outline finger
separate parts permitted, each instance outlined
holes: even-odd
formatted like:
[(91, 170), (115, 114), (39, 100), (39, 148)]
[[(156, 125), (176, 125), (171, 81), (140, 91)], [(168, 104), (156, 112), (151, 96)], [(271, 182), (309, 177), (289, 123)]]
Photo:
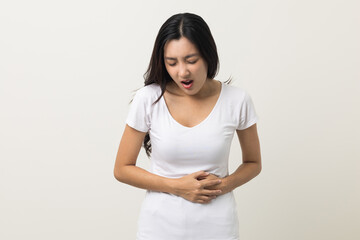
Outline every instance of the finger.
[(205, 189), (201, 191), (201, 195), (202, 194), (210, 196), (216, 196), (220, 195), (222, 191), (220, 190), (209, 190)]
[(214, 179), (218, 179), (220, 178), (216, 175), (211, 173), (209, 173), (205, 176), (201, 176), (197, 179), (201, 179), (199, 178), (204, 179), (210, 179), (208, 180)]
[(209, 173), (204, 171), (199, 171), (194, 173), (193, 174), (194, 178), (204, 177), (209, 175)]
[(200, 177), (199, 177), (196, 179), (200, 181), (206, 179), (206, 177), (202, 176)]
[(207, 204), (211, 202), (212, 201), (208, 201), (200, 200), (196, 203)]
[(214, 198), (215, 197), (207, 197), (209, 198), (205, 198), (199, 199), (196, 201), (199, 203), (206, 204), (211, 202)]
[(200, 196), (198, 199), (198, 201), (202, 201), (207, 202), (211, 201), (211, 200), (215, 198), (213, 197), (207, 196), (203, 195), (204, 196)]
[(221, 183), (221, 179), (218, 179), (214, 180), (204, 181), (204, 183), (202, 185), (203, 188), (219, 184)]

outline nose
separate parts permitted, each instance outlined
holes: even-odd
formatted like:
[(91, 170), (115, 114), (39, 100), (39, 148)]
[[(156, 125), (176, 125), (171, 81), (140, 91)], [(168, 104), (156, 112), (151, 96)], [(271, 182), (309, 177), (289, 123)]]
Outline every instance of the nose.
[(189, 72), (190, 74), (187, 64), (183, 63), (182, 63), (180, 64), (179, 65), (179, 76), (183, 79), (189, 76)]

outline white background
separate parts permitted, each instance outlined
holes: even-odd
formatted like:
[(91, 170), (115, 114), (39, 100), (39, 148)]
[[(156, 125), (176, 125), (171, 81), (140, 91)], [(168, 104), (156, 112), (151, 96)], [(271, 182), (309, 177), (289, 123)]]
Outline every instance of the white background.
[[(125, 239), (135, 239), (136, 225), (141, 204), (145, 191), (117, 182), (113, 175), (113, 166), (133, 91), (143, 86), (143, 75), (147, 67), (157, 31), (165, 20), (175, 13), (192, 12), (201, 15), (211, 28), (218, 47), (221, 65), (220, 72), (216, 79), (224, 81), (231, 76), (235, 79), (233, 84), (247, 90), (251, 96), (260, 119), (258, 127), (262, 150), (263, 170), (259, 176), (235, 190), (239, 214), (241, 239), (251, 240), (360, 239), (360, 201), (360, 153), (358, 149), (360, 141), (360, 44), (360, 2), (339, 0), (306, 0), (186, 1), (121, 1), (117, 0), (89, 1), (82, 0), (40, 1), (13, 0), (0, 2), (0, 239), (53, 239)], [(234, 138), (230, 159), (232, 172), (241, 162), (241, 153), (238, 141)], [(138, 161), (140, 166), (147, 168), (150, 162), (142, 151)]]

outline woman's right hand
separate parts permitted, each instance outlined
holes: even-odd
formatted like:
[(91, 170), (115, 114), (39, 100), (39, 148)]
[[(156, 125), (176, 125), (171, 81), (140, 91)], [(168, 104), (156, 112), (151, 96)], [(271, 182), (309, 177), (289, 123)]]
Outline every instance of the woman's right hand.
[(209, 173), (202, 171), (196, 172), (177, 179), (174, 179), (174, 193), (179, 196), (185, 199), (195, 203), (209, 203), (212, 199), (216, 198), (216, 196), (221, 194), (221, 190), (214, 190), (204, 189), (207, 187), (214, 186), (221, 183), (221, 179), (205, 179), (200, 181), (198, 180), (209, 175)]

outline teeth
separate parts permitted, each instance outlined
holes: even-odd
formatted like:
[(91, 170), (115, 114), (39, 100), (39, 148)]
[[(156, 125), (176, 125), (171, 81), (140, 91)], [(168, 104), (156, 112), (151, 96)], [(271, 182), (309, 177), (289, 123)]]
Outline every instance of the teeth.
[(189, 81), (183, 81), (181, 82), (185, 84), (188, 85), (193, 81), (191, 80)]

